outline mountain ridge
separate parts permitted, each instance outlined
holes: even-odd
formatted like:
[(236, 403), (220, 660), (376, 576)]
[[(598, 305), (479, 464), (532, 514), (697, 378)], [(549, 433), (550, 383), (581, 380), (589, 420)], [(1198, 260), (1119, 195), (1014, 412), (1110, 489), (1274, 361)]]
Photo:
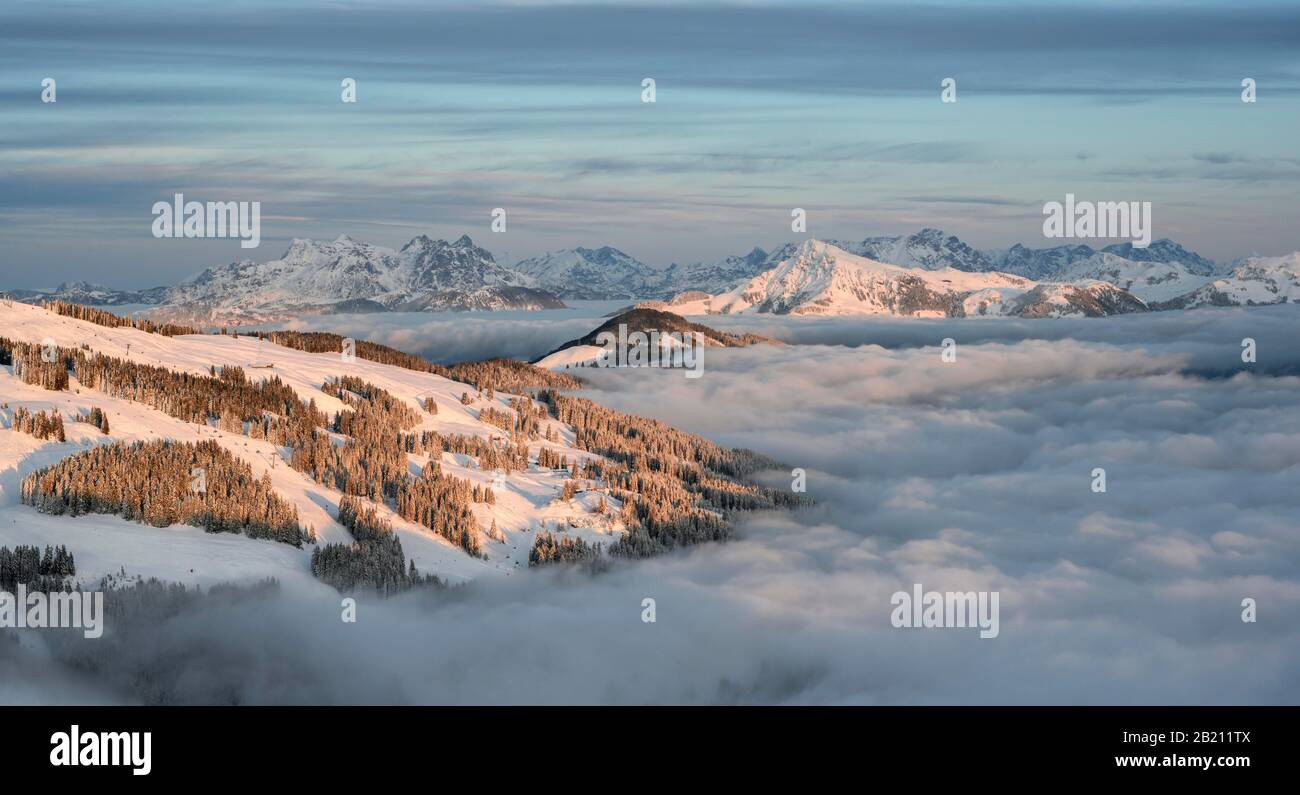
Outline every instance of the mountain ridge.
[[(661, 267), (649, 265), (612, 246), (563, 248), (504, 266), (465, 234), (451, 242), (419, 234), (397, 249), (365, 243), (344, 234), (330, 241), (293, 238), (279, 258), (262, 262), (245, 259), (211, 267), (173, 286), (131, 291), (81, 281), (65, 282), (53, 290), (14, 290), (9, 295), (28, 303), (57, 299), (94, 306), (142, 305), (162, 321), (231, 324), (265, 322), (311, 313), (528, 309), (561, 308), (564, 300), (658, 300), (677, 305), (695, 303), (697, 292), (712, 296), (732, 291), (793, 257), (803, 243), (785, 243), (770, 251), (756, 246), (745, 254)], [(1125, 242), (1096, 249), (1082, 243), (1031, 248), (1019, 242), (1006, 249), (979, 250), (938, 228), (926, 227), (910, 235), (870, 236), (858, 241), (821, 241), (855, 256), (920, 272), (1001, 273), (1043, 283), (1102, 281), (1124, 289), (1164, 310), (1241, 300), (1253, 304), (1290, 296), (1278, 283), (1271, 290), (1229, 289), (1191, 299), (1190, 294), (1217, 280), (1258, 281), (1259, 274), (1232, 275), (1245, 264), (1266, 258), (1250, 257), (1220, 265), (1164, 237), (1141, 249)]]
[(1108, 282), (1093, 279), (1075, 284), (1042, 283), (1002, 272), (971, 272), (948, 268), (937, 270), (904, 267), (863, 257), (825, 241), (807, 240), (772, 268), (728, 292), (695, 301), (672, 304), (668, 308), (680, 314), (729, 314), (742, 313), (845, 316), (852, 315), (890, 315), (920, 317), (1020, 316), (1024, 317), (1099, 316), (1148, 310), (1146, 304), (1126, 291)]

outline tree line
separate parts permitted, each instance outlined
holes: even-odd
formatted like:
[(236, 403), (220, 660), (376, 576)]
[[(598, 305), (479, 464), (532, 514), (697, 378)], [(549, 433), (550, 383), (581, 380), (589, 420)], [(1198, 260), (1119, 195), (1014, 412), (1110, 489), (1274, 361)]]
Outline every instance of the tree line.
[(110, 433), (110, 427), (107, 415), (103, 410), (96, 406), (92, 406), (87, 415), (78, 415), (74, 418), (76, 422), (91, 424), (106, 435)]
[[(535, 388), (574, 389), (581, 387), (581, 382), (571, 376), (553, 372), (527, 363), (505, 358), (496, 358), (475, 362), (461, 362), (446, 367), (384, 345), (363, 340), (354, 340), (354, 352), (357, 357), (410, 370), (434, 374), (453, 380), (469, 384), (477, 388), (516, 393)], [(272, 331), (255, 333), (258, 337), (279, 345), (313, 353), (343, 353), (344, 336), (322, 332)]]
[(65, 586), (65, 579), (76, 575), (74, 556), (62, 545), (56, 547), (46, 546), (43, 553), (37, 546), (19, 545), (12, 550), (6, 546), (0, 546), (0, 590), (12, 593), (20, 582), (34, 591), (62, 590)]
[(62, 417), (57, 410), (52, 410), (48, 415), (44, 410), (33, 413), (23, 407), (15, 407), (13, 414), (11, 426), (13, 430), (30, 435), (38, 439), (66, 442), (65, 428)]
[(589, 544), (578, 537), (564, 536), (557, 536), (548, 531), (538, 531), (529, 554), (529, 567), (555, 563), (574, 563), (592, 560), (602, 556), (602, 544)]
[(723, 540), (732, 532), (727, 512), (798, 504), (796, 495), (760, 488), (738, 479), (761, 469), (777, 467), (776, 462), (747, 450), (724, 448), (702, 437), (675, 429), (655, 420), (608, 409), (588, 400), (544, 389), (537, 397), (549, 407), (556, 419), (574, 428), (575, 446), (603, 457), (584, 461), (579, 476), (602, 479), (623, 505), (621, 515), (628, 533), (609, 548), (610, 554), (643, 557), (687, 544)]
[(0, 338), (0, 365), (13, 366), (14, 375), (24, 383), (53, 391), (63, 391), (68, 389), (69, 382), (68, 371), (69, 367), (68, 352), (55, 346), (44, 346)]
[(204, 333), (199, 328), (169, 323), (159, 323), (146, 319), (139, 319), (123, 317), (99, 308), (72, 303), (55, 299), (45, 301), (40, 304), (43, 308), (61, 315), (111, 328), (127, 327), (167, 336), (173, 336)]
[(338, 504), (338, 521), (349, 529), (355, 540), (353, 544), (326, 544), (313, 550), (311, 564), (312, 574), (343, 593), (367, 589), (388, 596), (421, 585), (442, 585), (437, 577), (421, 575), (413, 561), (406, 561), (400, 541), (387, 521), (378, 515), (374, 507), (366, 505), (356, 497), (344, 496)]
[(42, 512), (57, 515), (114, 514), (157, 527), (180, 523), (203, 528), (210, 532), (231, 532), (300, 546), (309, 536), (299, 524), (297, 508), (274, 492), (268, 472), (256, 479), (250, 466), (210, 439), (197, 443), (159, 440), (104, 445), (75, 453), (52, 465), (28, 475), (21, 483), (20, 500)]
[(478, 557), (483, 555), (478, 524), (470, 507), (473, 497), (469, 482), (463, 479), (442, 475), (440, 463), (432, 459), (424, 468), (418, 478), (409, 478), (402, 483), (396, 495), (396, 511), (400, 516), (429, 528), (458, 546), (471, 555)]

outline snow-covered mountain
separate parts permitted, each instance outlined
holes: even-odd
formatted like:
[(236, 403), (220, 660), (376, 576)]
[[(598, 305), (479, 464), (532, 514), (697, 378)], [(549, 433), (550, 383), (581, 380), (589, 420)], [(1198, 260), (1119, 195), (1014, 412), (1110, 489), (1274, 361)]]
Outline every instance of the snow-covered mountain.
[(1204, 306), (1249, 306), (1299, 302), (1300, 298), (1300, 251), (1278, 257), (1251, 257), (1241, 262), (1227, 275), (1209, 282), (1190, 292), (1161, 303), (1157, 308), (1166, 309), (1183, 309)]
[(344, 235), (330, 242), (294, 239), (282, 257), (268, 262), (246, 260), (212, 268), (167, 291), (159, 316), (182, 318), (206, 316), (227, 322), (288, 316), (307, 311), (327, 311), (341, 303), (367, 302), (371, 308), (402, 310), (445, 309), (537, 309), (563, 306), (553, 295), (537, 289), (531, 277), (496, 263), (491, 254), (465, 235), (453, 242), (417, 236), (398, 251), (358, 241)]
[(571, 367), (596, 364), (607, 351), (601, 344), (601, 336), (604, 332), (617, 337), (640, 332), (647, 335), (647, 346), (650, 339), (659, 339), (662, 354), (670, 355), (674, 347), (681, 347), (680, 342), (669, 336), (676, 333), (693, 344), (698, 339), (704, 347), (740, 347), (756, 344), (784, 344), (777, 340), (753, 334), (733, 334), (722, 332), (702, 324), (687, 321), (678, 314), (655, 307), (638, 305), (615, 315), (599, 326), (581, 337), (568, 341), (533, 363), (537, 366), (546, 369), (567, 369)]
[[(1006, 250), (979, 251), (955, 236), (934, 228), (926, 228), (909, 235), (869, 237), (859, 242), (832, 240), (824, 241), (844, 251), (875, 261), (911, 269), (934, 270), (950, 269), (972, 273), (1003, 272), (1039, 281), (1067, 281), (1059, 276), (1077, 262), (1094, 256), (1099, 252), (1084, 244), (1064, 245), (1034, 250), (1018, 243)], [(675, 265), (666, 270), (660, 288), (653, 296), (667, 299), (687, 290), (700, 290), (715, 294), (726, 291), (788, 259), (799, 247), (799, 243), (789, 243), (766, 255), (758, 248), (744, 257), (730, 257), (719, 262), (685, 267)], [(1188, 274), (1210, 274), (1215, 264), (1165, 238), (1144, 249), (1134, 248), (1131, 243), (1108, 246), (1101, 251), (1137, 262), (1156, 263), (1183, 263)]]
[(135, 291), (114, 289), (106, 286), (83, 281), (71, 281), (62, 283), (52, 290), (15, 290), (8, 292), (14, 299), (28, 303), (38, 303), (48, 300), (58, 300), (85, 305), (98, 306), (118, 306), (130, 304), (156, 304), (164, 300), (168, 288), (158, 287)]
[(767, 252), (755, 246), (747, 255), (735, 255), (711, 262), (698, 262), (681, 265), (674, 263), (664, 270), (652, 296), (670, 299), (685, 292), (698, 291), (714, 294), (728, 290), (770, 268), (772, 263)]
[(475, 245), (467, 235), (452, 243), (420, 235), (404, 245), (398, 255), (403, 274), (407, 279), (404, 289), (416, 294), (446, 291), (464, 291), (487, 287), (536, 287), (535, 282), (517, 270), (498, 264), (489, 252)]
[(982, 272), (995, 270), (986, 256), (968, 245), (955, 236), (933, 228), (925, 228), (916, 233), (902, 236), (869, 237), (855, 244), (834, 243), (840, 248), (868, 259), (909, 268), (918, 268), (928, 270), (940, 270), (947, 268), (970, 272)]
[(1085, 244), (1060, 245), (1038, 249), (1029, 248), (1018, 243), (1005, 250), (993, 250), (983, 252), (992, 269), (1040, 280), (1056, 279), (1079, 262), (1101, 253), (1117, 256), (1132, 262), (1175, 264), (1181, 264), (1187, 273), (1198, 276), (1208, 276), (1216, 272), (1218, 266), (1212, 261), (1166, 238), (1155, 241), (1145, 248), (1136, 247), (1132, 242), (1108, 245), (1098, 251)]
[(672, 305), (671, 310), (680, 314), (736, 313), (749, 312), (806, 315), (894, 315), (920, 317), (960, 317), (990, 315), (1045, 317), (1076, 315), (1097, 316), (1147, 310), (1145, 304), (1127, 292), (1103, 281), (1088, 281), (1075, 284), (1040, 284), (1025, 278), (997, 272), (975, 273), (948, 268), (938, 270), (907, 268), (862, 257), (825, 242), (813, 240), (804, 242), (771, 269), (730, 291), (704, 299)]
[(1186, 265), (1179, 262), (1165, 262), (1134, 261), (1111, 253), (1099, 252), (1087, 258), (1075, 262), (1045, 279), (1052, 282), (1076, 282), (1088, 280), (1104, 281), (1122, 288), (1148, 304), (1164, 302), (1193, 291), (1210, 281), (1212, 277), (1191, 272)]
[(758, 247), (743, 255), (732, 255), (718, 260), (674, 263), (662, 269), (646, 264), (609, 245), (596, 249), (580, 247), (552, 252), (517, 262), (514, 267), (534, 279), (537, 286), (564, 298), (583, 300), (632, 299), (671, 299), (682, 294), (696, 291), (713, 294), (725, 291), (771, 268), (794, 244), (788, 245), (771, 254)]
[(534, 285), (564, 298), (584, 300), (618, 299), (652, 297), (656, 295), (662, 275), (658, 270), (613, 247), (605, 246), (597, 249), (580, 247), (552, 252), (517, 262), (513, 268), (533, 279)]
[(1032, 249), (1018, 243), (1008, 249), (984, 252), (994, 270), (1023, 276), (1030, 279), (1041, 280), (1049, 278), (1067, 269), (1076, 262), (1093, 256), (1097, 252), (1086, 244), (1064, 245), (1040, 249)]
[(1137, 247), (1131, 242), (1108, 245), (1101, 251), (1122, 257), (1131, 261), (1165, 263), (1182, 263), (1189, 273), (1208, 276), (1217, 272), (1218, 268), (1215, 262), (1189, 250), (1169, 239), (1165, 238), (1154, 241), (1144, 248)]
[[(266, 262), (245, 260), (214, 267), (177, 286), (127, 292), (84, 282), (63, 283), (55, 290), (14, 290), (9, 295), (28, 304), (54, 299), (89, 305), (157, 304), (150, 312), (157, 319), (196, 324), (264, 323), (307, 313), (562, 308), (561, 298), (662, 300), (677, 311), (683, 306), (700, 308), (703, 297), (746, 292), (756, 279), (801, 256), (807, 243), (787, 243), (770, 252), (756, 247), (746, 254), (657, 268), (610, 246), (559, 250), (505, 266), (465, 235), (452, 243), (420, 235), (396, 250), (361, 242), (344, 235), (332, 241), (294, 240), (280, 258)], [(1051, 286), (1033, 293), (1074, 307), (1088, 304), (1083, 293), (1100, 289), (1079, 284), (1097, 280), (1120, 288), (1154, 308), (1168, 309), (1219, 303), (1268, 303), (1288, 295), (1289, 275), (1263, 263), (1280, 259), (1252, 257), (1221, 266), (1171, 240), (1159, 239), (1143, 249), (1126, 242), (1097, 249), (1079, 243), (1034, 249), (1018, 243), (1006, 249), (981, 251), (938, 229), (926, 228), (909, 235), (868, 237), (860, 241), (822, 241), (837, 251), (905, 270), (989, 275), (997, 290), (1014, 289), (998, 279), (1008, 275)], [(962, 278), (949, 273), (948, 283), (933, 284), (918, 273), (894, 274), (888, 278), (897, 292), (897, 313), (953, 312), (939, 295), (986, 290), (986, 285), (952, 286)], [(815, 303), (792, 294), (769, 304), (811, 311)], [(870, 292), (883, 310), (891, 301), (877, 274)], [(1026, 306), (1018, 304), (997, 311), (1033, 314)], [(1113, 296), (1117, 307), (1128, 306), (1121, 296)], [(830, 306), (841, 304), (840, 298), (828, 296)]]

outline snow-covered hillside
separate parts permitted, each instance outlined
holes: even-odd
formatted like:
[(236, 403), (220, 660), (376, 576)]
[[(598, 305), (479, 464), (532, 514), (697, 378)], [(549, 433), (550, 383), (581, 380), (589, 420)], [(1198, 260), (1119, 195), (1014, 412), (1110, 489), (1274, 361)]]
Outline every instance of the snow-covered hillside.
[[(82, 386), (73, 377), (68, 391), (50, 391), (21, 382), (9, 366), (0, 369), (0, 546), (65, 544), (75, 553), (80, 581), (93, 582), (103, 575), (121, 572), (191, 583), (276, 576), (283, 582), (318, 586), (309, 573), (310, 547), (299, 550), (285, 544), (179, 526), (155, 528), (107, 515), (49, 516), (19, 503), (19, 484), (26, 475), (88, 446), (126, 440), (214, 440), (252, 467), (255, 476), (269, 473), (276, 492), (296, 505), (302, 525), (313, 527), (321, 542), (350, 542), (350, 532), (335, 520), (340, 495), (285, 464), (285, 448), (215, 427), (184, 422), (140, 403), (116, 398)], [(478, 419), (485, 407), (512, 414), (508, 394), (474, 398), (475, 388), (442, 377), (360, 359), (344, 362), (339, 353), (309, 353), (250, 338), (219, 335), (164, 336), (129, 328), (109, 328), (15, 302), (0, 303), (0, 336), (16, 340), (87, 349), (136, 362), (205, 376), (213, 366), (238, 365), (253, 379), (276, 376), (327, 413), (343, 409), (344, 403), (320, 390), (324, 380), (342, 375), (357, 375), (416, 407), (429, 396), (439, 405), (437, 415), (424, 413), (420, 428), (489, 439), (502, 437), (501, 428)], [(579, 492), (570, 502), (559, 499), (566, 473), (534, 465), (494, 483), (494, 473), (480, 470), (468, 455), (441, 453), (443, 472), (495, 490), (496, 503), (473, 505), (478, 523), (486, 529), (494, 520), (506, 541), (483, 540), (487, 559), (474, 558), (440, 536), (380, 505), (381, 516), (391, 522), (406, 552), (420, 570), (453, 582), (481, 576), (506, 576), (525, 568), (536, 531), (563, 525), (567, 536), (608, 543), (621, 535), (617, 499), (593, 492)], [(63, 414), (67, 431), (67, 442), (42, 441), (8, 428), (17, 407)], [(532, 449), (550, 448), (573, 462), (594, 456), (572, 447), (573, 430), (553, 420), (545, 422), (557, 430), (557, 441), (533, 441)], [(107, 436), (91, 425), (71, 421), (98, 406), (109, 415), (110, 432)], [(612, 510), (604, 515), (594, 512), (602, 496)], [(428, 459), (411, 455), (413, 472)], [(465, 406), (460, 399), (467, 391), (473, 399)]]
[[(570, 369), (575, 366), (620, 366), (622, 355), (632, 359), (631, 349), (637, 349), (636, 357), (641, 361), (672, 362), (676, 351), (676, 366), (693, 366), (695, 349), (701, 348), (743, 347), (754, 344), (781, 344), (777, 340), (752, 334), (737, 335), (722, 332), (705, 325), (686, 321), (676, 312), (662, 302), (645, 302), (616, 315), (583, 336), (567, 342), (534, 363), (539, 367), (550, 370)], [(626, 347), (622, 354), (615, 350), (621, 345)]]

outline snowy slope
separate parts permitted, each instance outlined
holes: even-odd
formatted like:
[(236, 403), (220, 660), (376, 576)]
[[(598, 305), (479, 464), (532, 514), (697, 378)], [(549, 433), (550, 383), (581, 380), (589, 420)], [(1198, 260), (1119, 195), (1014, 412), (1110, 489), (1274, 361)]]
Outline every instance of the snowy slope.
[[(310, 582), (308, 546), (300, 551), (286, 545), (182, 527), (153, 528), (109, 516), (46, 516), (18, 502), (18, 486), (24, 476), (88, 445), (110, 441), (167, 438), (190, 441), (213, 438), (252, 467), (256, 476), (269, 471), (276, 491), (297, 506), (302, 525), (314, 527), (322, 542), (350, 541), (349, 532), (334, 520), (339, 495), (285, 465), (281, 451), (269, 443), (174, 419), (143, 404), (115, 399), (72, 382), (69, 391), (54, 392), (21, 383), (7, 367), (0, 372), (0, 449), (0, 545), (66, 543), (78, 560), (78, 576), (87, 582), (120, 570), (192, 583), (271, 576), (290, 582)], [(342, 403), (318, 389), (326, 378), (349, 373), (368, 380), (417, 406), (425, 396), (435, 397), (440, 409), (436, 416), (426, 414), (422, 428), (489, 438), (502, 435), (500, 429), (476, 418), (489, 401), (481, 398), (464, 407), (458, 398), (471, 387), (440, 377), (359, 359), (343, 364), (338, 354), (312, 354), (262, 342), (254, 338), (217, 335), (166, 337), (127, 328), (110, 329), (18, 303), (0, 304), (0, 336), (37, 343), (47, 338), (66, 348), (84, 344), (94, 350), (140, 362), (200, 374), (213, 365), (233, 364), (245, 367), (249, 378), (277, 375), (304, 399), (314, 398), (323, 411), (340, 410)], [(573, 526), (568, 532), (585, 540), (609, 543), (622, 532), (615, 517), (619, 501), (606, 498), (613, 512), (609, 519), (592, 513), (600, 495), (583, 492), (570, 503), (557, 502), (565, 474), (534, 467), (508, 476), (495, 505), (476, 504), (473, 508), (483, 529), (494, 519), (507, 538), (505, 543), (484, 540), (488, 560), (474, 559), (438, 535), (381, 508), (419, 569), (455, 582), (485, 575), (507, 575), (525, 568), (535, 531), (562, 523)], [(44, 442), (7, 428), (17, 405), (34, 411), (55, 409), (64, 414), (68, 443)], [(494, 473), (476, 470), (466, 455), (442, 454), (443, 472), (491, 487)], [(560, 442), (532, 441), (563, 453), (572, 461), (592, 456), (571, 447), (572, 430), (555, 422)], [(87, 425), (70, 421), (73, 416), (87, 413), (93, 405), (109, 412), (110, 437)], [(509, 395), (497, 393), (489, 405), (509, 413)], [(425, 459), (412, 455), (412, 466), (422, 465)]]
[(593, 345), (575, 345), (570, 347), (560, 349), (535, 362), (536, 366), (546, 369), (555, 370), (569, 369), (576, 366), (591, 364), (597, 361), (606, 352), (605, 348)]

